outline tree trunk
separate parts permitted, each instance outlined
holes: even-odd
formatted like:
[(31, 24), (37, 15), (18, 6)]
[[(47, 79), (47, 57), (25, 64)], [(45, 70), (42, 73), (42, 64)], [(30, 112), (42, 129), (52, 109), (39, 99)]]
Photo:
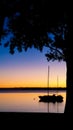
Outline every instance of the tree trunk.
[(71, 58), (68, 62), (67, 60), (67, 76), (66, 74), (67, 78), (67, 82), (66, 80), (67, 86), (66, 99), (65, 112), (66, 113), (73, 113), (73, 65), (72, 60), (70, 63)]
[(67, 82), (67, 91), (66, 100), (65, 113), (73, 113), (73, 44), (72, 46), (73, 42), (73, 28), (72, 24), (68, 24), (71, 25), (69, 27), (69, 31), (66, 39), (66, 43), (67, 47), (66, 53), (65, 56), (66, 54), (66, 59), (67, 73), (66, 72), (67, 79), (66, 84)]

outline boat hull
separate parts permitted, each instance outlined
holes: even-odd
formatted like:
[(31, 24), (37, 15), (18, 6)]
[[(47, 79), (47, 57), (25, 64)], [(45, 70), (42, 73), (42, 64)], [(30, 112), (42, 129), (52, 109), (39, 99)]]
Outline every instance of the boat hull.
[(39, 96), (40, 100), (38, 101), (43, 102), (54, 102), (52, 103), (59, 102), (63, 102), (63, 97), (60, 95), (56, 96), (54, 93), (53, 95), (49, 95)]

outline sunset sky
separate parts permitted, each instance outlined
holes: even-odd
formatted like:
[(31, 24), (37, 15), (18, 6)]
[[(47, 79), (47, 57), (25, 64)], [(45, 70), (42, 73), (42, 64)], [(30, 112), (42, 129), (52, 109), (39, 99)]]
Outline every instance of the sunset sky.
[(24, 51), (20, 53), (16, 50), (16, 51), (13, 56), (10, 54), (8, 48), (4, 48), (3, 46), (0, 46), (0, 87), (47, 87), (48, 75), (48, 64), (50, 67), (50, 73), (49, 82), (50, 80), (49, 86), (52, 87), (56, 87), (57, 85), (57, 76), (59, 80), (59, 87), (66, 87), (66, 66), (65, 62), (57, 62), (59, 61), (52, 62), (48, 62), (45, 56), (45, 52), (46, 53), (48, 49), (46, 48), (43, 49), (43, 52), (40, 52), (40, 51), (33, 48), (32, 49), (28, 49), (27, 52)]

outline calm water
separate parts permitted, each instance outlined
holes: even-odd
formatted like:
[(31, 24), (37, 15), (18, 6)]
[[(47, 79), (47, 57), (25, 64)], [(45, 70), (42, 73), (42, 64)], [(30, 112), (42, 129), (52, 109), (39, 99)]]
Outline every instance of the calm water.
[[(42, 95), (46, 94), (45, 95), (48, 93), (45, 91), (21, 91), (23, 92), (19, 91), (21, 92), (0, 92), (0, 112), (47, 112), (45, 113), (49, 112), (52, 113), (50, 112), (55, 113), (64, 113), (65, 106), (66, 100), (66, 91), (59, 91), (57, 94), (57, 95), (60, 94), (63, 96), (64, 100), (62, 103), (47, 103), (39, 102), (39, 97), (37, 96)], [(49, 94), (53, 94), (54, 92), (56, 95), (56, 92), (54, 91), (50, 91)]]

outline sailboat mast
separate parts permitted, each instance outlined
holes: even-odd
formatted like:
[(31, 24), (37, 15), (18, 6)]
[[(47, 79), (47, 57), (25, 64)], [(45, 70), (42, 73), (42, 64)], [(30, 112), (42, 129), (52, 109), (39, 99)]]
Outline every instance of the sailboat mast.
[[(57, 97), (58, 95), (58, 86), (59, 86), (58, 75), (57, 77)], [(57, 104), (57, 114), (58, 112), (58, 102)]]
[(57, 92), (56, 92), (58, 96), (58, 92), (59, 82), (58, 75), (57, 77)]
[[(48, 91), (48, 97), (49, 95), (49, 65), (48, 68), (48, 85), (47, 83)], [(49, 102), (48, 104), (48, 114), (49, 112)]]
[(49, 65), (48, 67), (48, 89), (49, 87)]
[[(47, 86), (49, 90), (49, 65), (48, 67), (48, 85)], [(48, 89), (48, 93), (49, 95), (49, 91)]]
[(59, 80), (57, 75), (57, 89), (59, 85), (58, 79)]

